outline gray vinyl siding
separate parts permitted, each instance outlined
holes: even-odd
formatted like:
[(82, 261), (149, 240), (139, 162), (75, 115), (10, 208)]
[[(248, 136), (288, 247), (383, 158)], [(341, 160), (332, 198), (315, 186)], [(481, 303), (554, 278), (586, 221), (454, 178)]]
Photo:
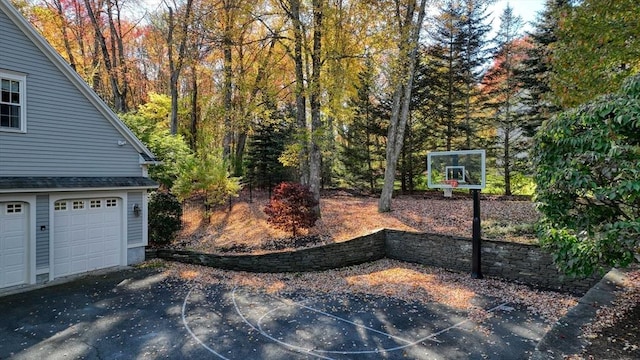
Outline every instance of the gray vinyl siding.
[(142, 172), (137, 151), (128, 143), (123, 146), (118, 146), (118, 140), (124, 140), (122, 136), (114, 127), (73, 84), (30, 40), (4, 13), (0, 11), (0, 71), (7, 70), (26, 74), (26, 91), (27, 133), (0, 132), (0, 176), (141, 176)]
[[(36, 200), (36, 268), (40, 269), (49, 268), (49, 234), (50, 230), (49, 217), (49, 195), (37, 195)], [(44, 226), (44, 230), (42, 230), (41, 226)]]
[(128, 244), (140, 244), (142, 241), (143, 232), (142, 229), (143, 221), (143, 216), (141, 215), (137, 217), (134, 215), (133, 210), (134, 204), (138, 204), (142, 210), (143, 205), (142, 203), (143, 199), (142, 192), (129, 192), (127, 195), (128, 199), (127, 210), (127, 228)]

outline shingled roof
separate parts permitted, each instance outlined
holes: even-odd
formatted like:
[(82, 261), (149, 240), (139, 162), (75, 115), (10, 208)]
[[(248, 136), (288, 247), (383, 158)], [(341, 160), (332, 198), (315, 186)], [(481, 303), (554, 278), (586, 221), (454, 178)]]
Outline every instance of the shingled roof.
[(148, 178), (142, 177), (0, 177), (0, 192), (13, 192), (18, 190), (27, 191), (31, 190), (35, 192), (39, 190), (52, 189), (67, 190), (71, 189), (75, 190), (84, 189), (102, 189), (125, 188), (157, 188), (158, 184), (154, 181)]

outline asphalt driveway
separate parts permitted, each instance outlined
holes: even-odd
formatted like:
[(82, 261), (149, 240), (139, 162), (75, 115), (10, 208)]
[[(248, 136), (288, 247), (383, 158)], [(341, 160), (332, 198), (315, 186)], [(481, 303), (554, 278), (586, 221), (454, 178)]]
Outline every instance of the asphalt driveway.
[(0, 298), (0, 358), (31, 359), (352, 359), (527, 359), (545, 332), (545, 325), (539, 317), (523, 308), (483, 296), (474, 300), (491, 315), (480, 324), (469, 313), (438, 304), (409, 303), (388, 297), (345, 294), (330, 296), (321, 296), (298, 292), (286, 297), (276, 297), (246, 289), (229, 286), (196, 284), (169, 277), (159, 270), (145, 269), (127, 269), (106, 274), (87, 276), (67, 283)]

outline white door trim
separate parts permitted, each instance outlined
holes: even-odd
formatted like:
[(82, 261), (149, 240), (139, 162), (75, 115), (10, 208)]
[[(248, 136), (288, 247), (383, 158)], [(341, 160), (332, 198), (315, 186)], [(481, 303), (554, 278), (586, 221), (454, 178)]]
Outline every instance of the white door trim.
[(128, 200), (126, 191), (106, 191), (102, 192), (90, 192), (58, 193), (53, 193), (49, 195), (49, 220), (50, 224), (49, 241), (49, 281), (56, 279), (54, 264), (55, 226), (54, 211), (54, 205), (56, 201), (67, 199), (101, 198), (110, 197), (119, 198), (122, 203), (120, 210), (121, 224), (120, 261), (120, 265), (127, 265), (127, 222)]
[(10, 194), (12, 195), (0, 195), (0, 202), (23, 202), (28, 204), (27, 236), (28, 238), (26, 251), (28, 252), (26, 268), (27, 274), (27, 284), (36, 284), (36, 205), (36, 196), (32, 195)]

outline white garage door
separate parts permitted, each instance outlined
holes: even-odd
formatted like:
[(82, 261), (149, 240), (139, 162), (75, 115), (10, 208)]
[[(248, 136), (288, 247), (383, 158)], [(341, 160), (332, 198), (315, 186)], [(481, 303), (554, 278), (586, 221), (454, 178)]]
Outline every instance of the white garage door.
[(0, 202), (0, 288), (18, 285), (22, 284), (26, 282), (27, 268), (27, 254), (28, 204), (19, 202)]
[(119, 265), (121, 256), (122, 200), (118, 198), (94, 198), (92, 199), (76, 199), (56, 201), (54, 205), (54, 249), (53, 253), (54, 271), (54, 276), (59, 277)]

